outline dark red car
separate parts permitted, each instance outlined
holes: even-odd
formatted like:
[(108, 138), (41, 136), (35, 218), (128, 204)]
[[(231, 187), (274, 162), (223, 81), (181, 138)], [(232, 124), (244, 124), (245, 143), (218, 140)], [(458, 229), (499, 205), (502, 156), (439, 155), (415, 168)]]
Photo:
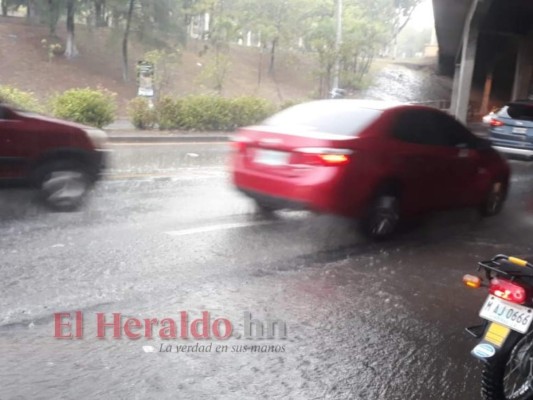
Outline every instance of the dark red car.
[(41, 200), (51, 208), (62, 211), (68, 211), (76, 209), (80, 206), (91, 187), (100, 177), (104, 164), (104, 146), (107, 136), (102, 130), (26, 112), (16, 110), (6, 105), (0, 105), (0, 184), (5, 187), (16, 185), (30, 186), (38, 189)]
[(433, 210), (467, 206), (477, 207), (483, 215), (493, 215), (499, 212), (507, 195), (510, 171), (507, 163), (491, 146), (489, 142), (474, 135), (460, 123), (445, 113), (428, 107), (373, 101), (351, 100), (323, 100), (301, 104), (282, 111), (257, 126), (241, 128), (234, 138), (235, 151), (232, 156), (233, 181), (236, 187), (254, 200), (262, 211), (271, 211), (284, 208), (311, 210), (358, 218), (364, 233), (375, 239), (387, 238), (396, 230), (400, 219)]

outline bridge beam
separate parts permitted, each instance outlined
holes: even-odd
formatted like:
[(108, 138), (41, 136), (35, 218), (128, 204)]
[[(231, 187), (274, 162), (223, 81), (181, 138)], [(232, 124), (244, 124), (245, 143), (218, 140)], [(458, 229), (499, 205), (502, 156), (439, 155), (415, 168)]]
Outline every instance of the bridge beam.
[(461, 54), (460, 59), (460, 64), (457, 64), (455, 70), (450, 112), (459, 120), (466, 123), (474, 69), (475, 63), (479, 30), (479, 19), (474, 18), (478, 8), (479, 0), (473, 0), (465, 21), (463, 29)]

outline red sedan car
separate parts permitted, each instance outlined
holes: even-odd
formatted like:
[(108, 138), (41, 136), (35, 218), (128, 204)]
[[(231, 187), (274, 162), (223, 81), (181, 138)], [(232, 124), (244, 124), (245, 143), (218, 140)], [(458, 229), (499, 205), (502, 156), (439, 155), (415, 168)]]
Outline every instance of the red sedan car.
[(453, 118), (443, 112), (426, 107), (375, 101), (349, 100), (323, 100), (301, 104), (282, 111), (257, 126), (241, 128), (234, 138), (235, 151), (232, 156), (233, 182), (237, 188), (255, 201), (261, 210), (270, 212), (279, 209), (305, 209), (357, 218), (364, 233), (374, 239), (385, 239), (395, 232), (402, 218), (434, 210), (468, 206), (477, 207), (483, 215), (494, 215), (500, 211), (507, 195), (510, 171), (506, 161), (491, 147), (490, 142), (477, 137)]

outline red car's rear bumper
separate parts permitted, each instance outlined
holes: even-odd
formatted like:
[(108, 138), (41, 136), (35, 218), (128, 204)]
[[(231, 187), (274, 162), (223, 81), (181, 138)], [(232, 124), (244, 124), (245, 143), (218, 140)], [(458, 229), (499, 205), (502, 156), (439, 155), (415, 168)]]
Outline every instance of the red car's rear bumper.
[(277, 175), (270, 173), (242, 168), (234, 165), (233, 176), (233, 183), (241, 191), (250, 197), (277, 208), (304, 209), (327, 213), (351, 216), (357, 215), (357, 201), (343, 192), (343, 180), (345, 175), (343, 167), (323, 167), (315, 168), (311, 171), (297, 171), (292, 174), (283, 174)]

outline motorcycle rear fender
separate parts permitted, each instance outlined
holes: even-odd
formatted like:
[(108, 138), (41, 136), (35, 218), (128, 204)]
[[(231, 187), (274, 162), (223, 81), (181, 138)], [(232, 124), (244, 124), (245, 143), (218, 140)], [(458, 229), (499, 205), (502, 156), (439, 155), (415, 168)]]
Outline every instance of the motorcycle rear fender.
[(487, 363), (491, 361), (497, 360), (508, 355), (513, 346), (525, 335), (512, 330), (507, 334), (502, 343), (498, 345), (496, 340), (488, 335), (489, 331), (494, 323), (488, 323), (482, 339), (471, 352), (471, 355), (481, 361)]

